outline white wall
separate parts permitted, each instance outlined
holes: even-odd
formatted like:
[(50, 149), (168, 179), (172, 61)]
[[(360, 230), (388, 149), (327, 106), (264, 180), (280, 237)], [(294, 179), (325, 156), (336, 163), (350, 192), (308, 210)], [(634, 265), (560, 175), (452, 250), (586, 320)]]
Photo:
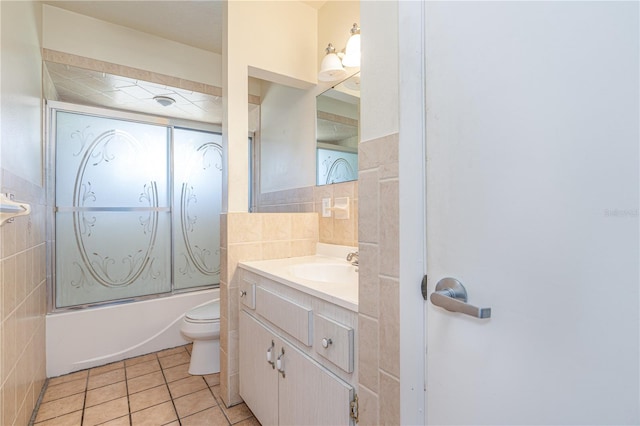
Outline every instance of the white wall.
[(281, 190), (315, 185), (315, 121), (314, 117), (315, 101), (315, 91), (297, 89), (277, 84), (265, 82), (263, 86), (261, 113), (261, 125), (260, 150), (261, 154), (260, 181), (261, 192), (265, 193)]
[[(317, 40), (317, 11), (302, 2), (275, 2), (247, 1), (247, 2), (224, 2), (223, 57), (223, 97), (226, 113), (223, 119), (223, 142), (226, 156), (225, 161), (228, 171), (227, 180), (223, 186), (226, 190), (223, 196), (223, 211), (234, 212), (246, 212), (248, 208), (248, 177), (249, 173), (247, 136), (248, 128), (247, 110), (248, 80), (249, 76), (271, 81), (297, 88), (309, 90), (315, 85), (317, 70), (316, 50)], [(292, 181), (306, 179), (299, 176), (289, 176)]]
[(29, 2), (2, 2), (1, 42), (0, 119), (1, 138), (0, 147), (2, 168), (37, 185), (42, 185), (43, 174), (42, 169), (43, 152), (42, 148), (41, 111), (42, 70), (40, 53), (42, 16), (39, 5)]
[(159, 73), (221, 87), (221, 55), (165, 39), (48, 5), (43, 5), (43, 47), (49, 49)]
[(398, 2), (393, 1), (371, 2), (363, 1), (361, 5), (362, 37), (362, 66), (363, 72), (361, 78), (361, 141), (366, 141), (398, 132), (399, 125), (398, 100), (399, 81), (398, 74)]

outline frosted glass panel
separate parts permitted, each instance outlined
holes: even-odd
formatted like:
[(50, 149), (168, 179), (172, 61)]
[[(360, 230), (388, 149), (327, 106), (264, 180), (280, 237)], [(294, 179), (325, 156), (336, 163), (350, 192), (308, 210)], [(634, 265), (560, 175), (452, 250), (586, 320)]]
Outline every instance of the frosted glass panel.
[(168, 177), (168, 139), (168, 131), (166, 127), (57, 111), (56, 138), (56, 159), (57, 165), (56, 188), (56, 201), (58, 206), (91, 207), (168, 207), (167, 187)]
[(176, 289), (201, 286), (220, 283), (220, 219), (222, 196), (222, 158), (221, 135), (184, 129), (174, 129), (174, 200), (173, 204), (174, 216), (174, 284)]
[(56, 307), (65, 307), (100, 302), (171, 291), (171, 241), (170, 208), (168, 200), (168, 129), (164, 127), (66, 112), (56, 113)]
[(317, 184), (322, 185), (357, 180), (358, 174), (358, 154), (355, 153), (319, 148), (317, 150)]
[(57, 212), (56, 220), (56, 306), (61, 307), (100, 302), (151, 294), (167, 292), (171, 291), (170, 274), (170, 214), (166, 212), (149, 211), (143, 212), (96, 212), (78, 211), (76, 212)]

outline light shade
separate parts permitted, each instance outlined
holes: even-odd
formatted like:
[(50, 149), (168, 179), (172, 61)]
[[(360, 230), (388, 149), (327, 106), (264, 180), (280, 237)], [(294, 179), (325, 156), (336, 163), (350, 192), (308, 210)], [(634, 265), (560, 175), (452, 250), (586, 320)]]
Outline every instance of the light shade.
[(343, 67), (340, 59), (335, 52), (335, 49), (330, 42), (326, 49), (327, 53), (325, 57), (323, 58), (320, 71), (317, 78), (321, 81), (334, 81), (342, 79), (347, 75), (346, 71)]
[(361, 52), (360, 33), (360, 29), (355, 22), (351, 30), (351, 35), (347, 43), (345, 50), (345, 55), (342, 60), (342, 65), (346, 67), (360, 67)]

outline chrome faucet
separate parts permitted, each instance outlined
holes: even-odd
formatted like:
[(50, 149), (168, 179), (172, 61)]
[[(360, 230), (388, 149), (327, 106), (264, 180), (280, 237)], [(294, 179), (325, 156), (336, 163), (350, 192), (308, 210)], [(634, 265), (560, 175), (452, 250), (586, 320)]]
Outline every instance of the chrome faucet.
[(358, 259), (359, 253), (357, 250), (356, 252), (352, 252), (347, 254), (346, 260), (352, 264), (354, 266), (358, 266), (359, 258)]

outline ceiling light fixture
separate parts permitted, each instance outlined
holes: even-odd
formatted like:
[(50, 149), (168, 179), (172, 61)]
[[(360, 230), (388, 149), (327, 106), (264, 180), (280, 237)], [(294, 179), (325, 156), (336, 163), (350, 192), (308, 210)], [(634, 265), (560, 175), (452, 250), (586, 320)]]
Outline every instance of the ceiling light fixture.
[(172, 105), (176, 102), (173, 98), (166, 96), (155, 96), (153, 99), (158, 103), (164, 107), (166, 107)]
[(351, 35), (347, 42), (346, 48), (338, 54), (332, 43), (329, 43), (326, 49), (326, 55), (322, 61), (320, 71), (318, 74), (318, 80), (328, 82), (340, 80), (346, 76), (347, 72), (343, 67), (355, 68), (360, 66), (360, 60), (361, 56), (360, 49), (360, 28), (356, 22), (350, 30)]

